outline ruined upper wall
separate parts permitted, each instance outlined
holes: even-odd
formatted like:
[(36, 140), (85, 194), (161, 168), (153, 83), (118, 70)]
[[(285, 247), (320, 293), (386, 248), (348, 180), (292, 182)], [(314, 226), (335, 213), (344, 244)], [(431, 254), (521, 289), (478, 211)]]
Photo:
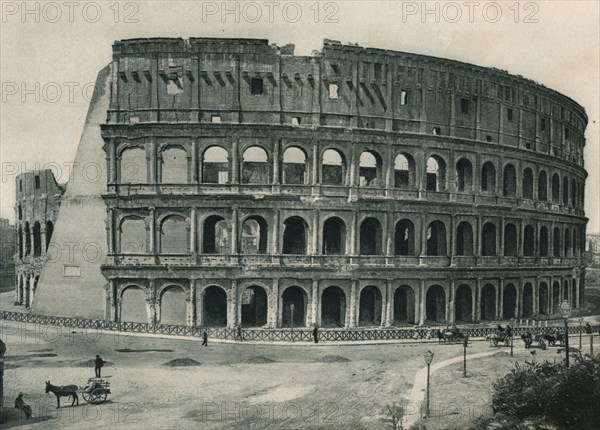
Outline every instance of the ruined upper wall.
[(17, 225), (25, 221), (32, 222), (36, 221), (45, 222), (49, 220), (53, 221), (57, 218), (60, 202), (65, 188), (57, 183), (53, 173), (49, 168), (44, 170), (26, 172), (17, 176), (16, 181), (16, 203), (15, 208)]

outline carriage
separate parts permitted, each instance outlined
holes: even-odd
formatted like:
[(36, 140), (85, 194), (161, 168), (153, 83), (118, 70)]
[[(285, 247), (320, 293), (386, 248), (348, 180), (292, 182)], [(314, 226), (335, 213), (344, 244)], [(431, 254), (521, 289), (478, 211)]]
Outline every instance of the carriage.
[(102, 404), (107, 398), (108, 394), (110, 394), (110, 382), (103, 378), (89, 378), (86, 387), (81, 390), (82, 397), (89, 403), (94, 404)]
[(511, 338), (505, 331), (501, 332), (497, 332), (486, 336), (486, 340), (488, 340), (491, 347), (498, 347), (500, 343), (503, 343), (505, 346), (510, 344)]

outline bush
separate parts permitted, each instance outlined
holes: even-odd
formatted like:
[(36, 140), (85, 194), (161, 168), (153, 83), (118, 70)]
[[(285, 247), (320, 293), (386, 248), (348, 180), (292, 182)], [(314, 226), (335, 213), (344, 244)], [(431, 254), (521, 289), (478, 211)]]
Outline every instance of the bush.
[(493, 385), (492, 409), (496, 413), (501, 413), (521, 420), (530, 419), (546, 421), (564, 428), (575, 429), (596, 429), (600, 427), (600, 354), (595, 357), (576, 355), (572, 366), (568, 369), (561, 363), (527, 363), (524, 367), (517, 363), (510, 373), (496, 381)]

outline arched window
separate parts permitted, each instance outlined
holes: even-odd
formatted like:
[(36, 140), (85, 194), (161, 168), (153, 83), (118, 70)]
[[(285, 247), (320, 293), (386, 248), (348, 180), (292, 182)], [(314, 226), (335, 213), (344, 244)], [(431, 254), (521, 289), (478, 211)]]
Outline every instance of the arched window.
[(48, 250), (49, 244), (51, 240), (53, 233), (54, 227), (52, 221), (47, 221), (46, 224), (46, 240), (45, 247), (46, 245), (46, 250)]
[(307, 182), (306, 155), (303, 150), (297, 147), (290, 147), (285, 150), (283, 157), (283, 184), (306, 184)]
[(540, 171), (539, 175), (538, 176), (538, 200), (541, 201), (547, 201), (548, 199), (548, 192), (547, 175), (545, 171)]
[(25, 241), (25, 251), (24, 255), (27, 256), (31, 255), (31, 234), (30, 227), (28, 222), (26, 222), (23, 231), (25, 238), (24, 243)]
[(229, 231), (227, 223), (223, 217), (216, 215), (211, 215), (206, 218), (203, 224), (203, 233), (202, 238), (203, 244), (202, 249), (204, 254), (227, 254), (231, 248), (229, 237)]
[(200, 306), (202, 310), (202, 322), (205, 327), (224, 327), (227, 323), (227, 312), (228, 304), (226, 291), (222, 288), (218, 286), (213, 285), (206, 288), (201, 295), (202, 305)]
[(534, 228), (530, 225), (526, 225), (524, 231), (523, 248), (524, 256), (529, 257), (533, 257), (535, 254), (535, 241)]
[(503, 178), (503, 195), (506, 197), (516, 197), (516, 185), (517, 181), (516, 174), (516, 170), (512, 164), (508, 164), (504, 167)]
[(21, 205), (18, 205), (18, 220), (22, 220), (23, 215), (22, 210), (22, 209)]
[(517, 240), (517, 230), (514, 224), (509, 223), (505, 225), (504, 232), (504, 256), (512, 257), (517, 256), (518, 243)]
[(415, 166), (414, 159), (408, 154), (398, 154), (395, 159), (394, 164), (394, 186), (397, 188), (404, 188), (413, 187), (415, 182)]
[(188, 254), (188, 242), (189, 244), (188, 230), (185, 218), (178, 215), (172, 215), (165, 218), (162, 222), (160, 228), (161, 239), (160, 242), (161, 245), (160, 250), (162, 254)]
[(432, 156), (427, 159), (426, 187), (426, 191), (441, 191), (445, 190), (445, 179), (446, 175), (445, 168), (445, 162), (441, 157), (437, 156)]
[(268, 225), (264, 218), (256, 216), (249, 217), (243, 222), (241, 232), (241, 252), (246, 255), (259, 254), (267, 254), (268, 232)]
[(346, 169), (345, 161), (341, 153), (333, 149), (328, 149), (323, 152), (322, 163), (322, 174), (321, 183), (325, 185), (345, 185)]
[(438, 220), (437, 220), (430, 223), (428, 227), (427, 234), (427, 255), (432, 256), (447, 256), (446, 237), (446, 229), (444, 223)]
[(127, 254), (131, 254), (146, 253), (146, 224), (143, 218), (137, 217), (128, 217), (123, 219), (120, 226), (120, 253)]
[(539, 247), (540, 257), (547, 257), (549, 254), (549, 235), (547, 227), (543, 226), (542, 226), (540, 230)]
[(406, 256), (415, 254), (415, 241), (414, 224), (410, 220), (406, 219), (402, 219), (396, 223), (395, 230), (395, 242), (394, 255), (402, 255)]
[(169, 147), (162, 152), (161, 157), (162, 162), (161, 173), (161, 182), (164, 184), (184, 184), (188, 183), (188, 164), (187, 153), (182, 147)]
[(523, 305), (522, 316), (526, 318), (529, 318), (533, 316), (533, 287), (531, 283), (527, 282), (523, 287), (523, 296), (522, 301)]
[(345, 254), (346, 232), (346, 227), (344, 221), (337, 217), (331, 217), (324, 222), (323, 229), (323, 255), (341, 255)]
[(268, 184), (270, 181), (270, 169), (267, 152), (262, 148), (257, 146), (253, 146), (246, 149), (243, 154), (243, 160), (242, 183), (245, 184)]
[(533, 200), (533, 171), (529, 168), (525, 168), (523, 172), (522, 186), (523, 198)]
[(577, 187), (575, 179), (572, 179), (571, 182), (571, 205), (574, 207), (578, 206), (577, 205)]
[(282, 327), (302, 327), (306, 326), (306, 320), (308, 300), (308, 296), (305, 290), (297, 286), (290, 286), (283, 291), (282, 296)]
[(33, 226), (33, 257), (37, 257), (41, 256), (41, 230), (40, 223), (36, 221)]
[(467, 158), (463, 158), (457, 162), (456, 166), (457, 186), (457, 190), (460, 192), (468, 192), (472, 190), (472, 164)]
[(473, 232), (471, 224), (465, 221), (464, 221), (459, 224), (457, 228), (456, 247), (456, 255), (461, 256), (469, 256), (473, 255)]
[(382, 303), (382, 295), (380, 289), (374, 286), (366, 286), (360, 291), (359, 304), (359, 326), (376, 326), (381, 325)]
[(496, 170), (494, 164), (489, 161), (484, 164), (482, 168), (481, 179), (481, 191), (487, 193), (494, 194), (496, 187)]
[(567, 257), (569, 256), (571, 249), (571, 237), (570, 232), (568, 228), (565, 228), (564, 233), (564, 256)]
[(464, 284), (459, 286), (456, 290), (454, 303), (455, 311), (455, 321), (473, 322), (472, 294), (472, 290), (468, 285)]
[(126, 184), (127, 183), (138, 184), (147, 182), (147, 164), (146, 153), (144, 149), (136, 147), (126, 149), (121, 153), (120, 162), (120, 183)]
[(413, 289), (410, 286), (402, 285), (397, 288), (394, 294), (394, 321), (396, 324), (401, 323), (415, 324), (415, 294)]
[(167, 325), (178, 325), (182, 326), (186, 325), (186, 294), (180, 286), (176, 285), (171, 285), (162, 290), (160, 297), (160, 323)]
[(564, 206), (568, 206), (569, 202), (569, 181), (567, 177), (564, 177), (563, 182), (563, 204)]
[(382, 230), (380, 222), (375, 218), (367, 218), (360, 224), (360, 255), (382, 255)]
[(555, 226), (553, 233), (553, 256), (556, 257), (560, 257), (561, 249), (561, 233), (559, 228)]
[(321, 327), (332, 327), (336, 328), (345, 326), (346, 314), (346, 297), (344, 291), (338, 287), (334, 286), (330, 286), (323, 290), (321, 301)]
[(268, 305), (268, 297), (265, 289), (259, 286), (254, 285), (245, 289), (241, 297), (242, 306), (241, 307), (241, 321), (243, 326), (248, 327), (260, 327), (266, 325), (267, 321)]
[(124, 288), (121, 293), (120, 302), (120, 320), (124, 322), (129, 322), (148, 323), (148, 316), (146, 307), (147, 299), (145, 291), (135, 285), (131, 285)]
[(511, 283), (504, 286), (502, 307), (503, 311), (503, 319), (510, 319), (516, 317), (517, 295), (516, 287)]
[(204, 183), (227, 184), (229, 179), (229, 170), (228, 153), (224, 148), (217, 146), (213, 146), (208, 148), (204, 151), (202, 163), (202, 182)]
[(365, 151), (361, 153), (359, 161), (359, 175), (360, 181), (359, 185), (362, 187), (374, 187), (381, 186), (381, 168), (382, 164), (381, 157), (375, 151)]
[(24, 244), (23, 229), (20, 225), (18, 231), (18, 245), (19, 255), (19, 259), (23, 259)]
[(283, 247), (282, 254), (303, 255), (307, 255), (307, 237), (308, 227), (306, 223), (301, 217), (294, 216), (284, 220)]
[(446, 295), (444, 289), (439, 285), (433, 285), (428, 288), (426, 294), (426, 320), (434, 322), (444, 322), (446, 318)]
[(496, 228), (494, 224), (489, 222), (483, 226), (482, 231), (482, 235), (481, 252), (482, 256), (493, 256), (497, 255), (496, 246)]
[(557, 173), (552, 176), (552, 202), (555, 203), (559, 203), (560, 189), (560, 179)]
[(481, 291), (480, 310), (481, 308), (481, 320), (492, 320), (496, 319), (496, 289), (494, 285), (490, 284), (486, 284)]

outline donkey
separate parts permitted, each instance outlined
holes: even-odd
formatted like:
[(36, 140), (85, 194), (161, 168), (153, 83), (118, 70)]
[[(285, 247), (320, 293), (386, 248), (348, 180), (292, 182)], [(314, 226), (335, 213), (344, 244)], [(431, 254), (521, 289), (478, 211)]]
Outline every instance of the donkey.
[(57, 409), (61, 408), (60, 407), (60, 397), (72, 397), (72, 402), (71, 406), (75, 406), (74, 405), (76, 401), (78, 407), (78, 398), (77, 393), (78, 387), (77, 385), (57, 386), (51, 384), (50, 381), (46, 381), (46, 386), (45, 393), (51, 392), (56, 395), (57, 403)]

